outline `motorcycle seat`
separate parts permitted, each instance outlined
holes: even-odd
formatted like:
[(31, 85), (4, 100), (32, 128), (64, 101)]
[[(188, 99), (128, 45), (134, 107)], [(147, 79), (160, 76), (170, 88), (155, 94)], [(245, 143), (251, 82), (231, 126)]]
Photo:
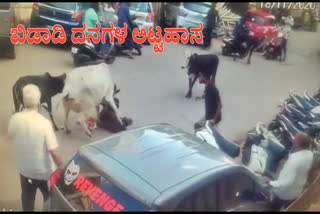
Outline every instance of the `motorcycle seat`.
[(285, 127), (282, 127), (293, 136), (294, 136), (299, 132), (301, 131), (294, 125), (292, 121), (290, 121), (290, 119), (281, 114), (280, 116), (281, 120), (284, 124)]
[(299, 126), (304, 130), (307, 130), (309, 127), (301, 122), (298, 122)]
[(318, 106), (316, 107), (311, 110), (311, 113), (315, 114), (316, 116), (320, 116), (320, 106)]
[(91, 48), (95, 48), (94, 44), (92, 43), (88, 43), (88, 41), (86, 39), (84, 43), (87, 47), (88, 46)]

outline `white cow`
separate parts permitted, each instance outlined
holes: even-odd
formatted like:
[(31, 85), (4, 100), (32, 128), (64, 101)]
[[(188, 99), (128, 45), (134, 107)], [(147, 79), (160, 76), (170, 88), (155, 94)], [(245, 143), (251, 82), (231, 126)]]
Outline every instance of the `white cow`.
[(115, 113), (120, 123), (123, 124), (118, 114), (117, 108), (114, 99), (114, 95), (115, 85), (113, 81), (107, 64), (103, 63), (97, 65), (92, 65), (75, 68), (69, 73), (68, 73), (65, 81), (65, 85), (62, 94), (62, 99), (65, 112), (65, 121), (64, 123), (66, 132), (70, 134), (70, 130), (68, 127), (68, 117), (71, 110), (79, 114), (79, 122), (85, 131), (87, 135), (91, 137), (91, 132), (88, 128), (86, 121), (88, 117), (88, 112), (94, 108), (96, 108), (98, 114), (99, 105), (106, 102), (110, 104), (111, 107)]

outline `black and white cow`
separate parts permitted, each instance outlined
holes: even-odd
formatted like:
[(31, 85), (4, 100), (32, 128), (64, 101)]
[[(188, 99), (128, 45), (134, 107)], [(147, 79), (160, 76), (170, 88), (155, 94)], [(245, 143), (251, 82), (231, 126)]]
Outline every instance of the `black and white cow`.
[(46, 103), (47, 107), (43, 106), (48, 112), (49, 114), (55, 130), (57, 131), (58, 129), (52, 115), (52, 105), (51, 98), (57, 94), (62, 92), (64, 86), (64, 82), (66, 78), (66, 74), (63, 74), (59, 76), (51, 76), (47, 71), (46, 73), (42, 75), (26, 76), (20, 77), (15, 83), (12, 90), (13, 90), (13, 99), (15, 108), (15, 112), (21, 111), (23, 107), (23, 96), (22, 91), (23, 87), (29, 84), (33, 84), (39, 87), (41, 94), (41, 101), (40, 99), (41, 104)]

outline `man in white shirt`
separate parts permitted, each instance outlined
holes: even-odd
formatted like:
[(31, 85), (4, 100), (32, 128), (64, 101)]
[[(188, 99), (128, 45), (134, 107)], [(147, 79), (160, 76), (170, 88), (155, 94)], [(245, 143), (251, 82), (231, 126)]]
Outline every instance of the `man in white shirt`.
[(312, 140), (308, 134), (300, 132), (295, 137), (293, 143), (293, 151), (284, 165), (281, 171), (277, 180), (271, 181), (265, 178), (265, 183), (269, 186), (274, 196), (273, 205), (273, 210), (281, 210), (282, 206), (289, 205), (292, 201), (296, 199), (302, 194), (303, 190), (308, 178), (309, 172), (312, 166), (313, 160), (313, 153), (309, 150)]
[(16, 151), (18, 168), (20, 173), (21, 186), (22, 190), (22, 196), (21, 194), (23, 211), (33, 211), (36, 192), (38, 188), (39, 188), (43, 195), (44, 201), (48, 200), (49, 192), (47, 182), (51, 174), (56, 168), (62, 166), (62, 160), (57, 153), (58, 144), (51, 122), (39, 113), (41, 92), (37, 86), (31, 84), (23, 87), (23, 100), (25, 108), (22, 112), (15, 113), (11, 118), (9, 122), (8, 133), (14, 142)]
[(290, 32), (291, 32), (292, 28), (294, 25), (294, 19), (291, 14), (287, 14), (289, 15), (287, 17), (283, 17), (284, 21), (284, 29), (285, 33), (289, 36)]

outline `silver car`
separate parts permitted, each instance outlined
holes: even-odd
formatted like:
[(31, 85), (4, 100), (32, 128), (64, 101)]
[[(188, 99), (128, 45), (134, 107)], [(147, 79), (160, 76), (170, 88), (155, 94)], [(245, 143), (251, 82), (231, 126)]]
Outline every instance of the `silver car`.
[[(185, 28), (189, 30), (191, 28), (199, 28), (201, 23), (203, 24), (203, 28), (207, 27), (206, 26), (206, 19), (208, 12), (210, 9), (212, 5), (210, 2), (182, 2), (179, 7), (179, 10), (177, 18), (177, 24), (176, 24), (178, 28)], [(224, 32), (222, 30), (218, 28), (213, 30), (212, 35), (213, 37), (217, 37), (223, 35)]]
[(132, 17), (136, 17), (134, 21), (140, 29), (145, 28), (148, 34), (148, 30), (150, 26), (154, 27), (154, 22), (153, 18), (149, 19), (148, 20), (148, 15), (152, 17), (153, 16), (153, 12), (152, 3), (150, 2), (131, 2), (130, 5), (130, 14)]
[(15, 59), (16, 55), (15, 46), (16, 45), (11, 43), (10, 38), (11, 36), (10, 29), (16, 27), (16, 23), (17, 19), (15, 7), (16, 7), (16, 3), (4, 2), (6, 3), (0, 3), (0, 48), (4, 54), (8, 57), (12, 59)]
[[(72, 158), (64, 169), (59, 169), (53, 173), (49, 181), (50, 197), (45, 209), (49, 211), (91, 211), (95, 212), (108, 211), (228, 211), (267, 211), (269, 203), (265, 199), (263, 190), (257, 176), (245, 167), (236, 163), (221, 151), (205, 143), (193, 135), (168, 124), (156, 124), (119, 133), (93, 143), (82, 146)], [(245, 195), (254, 195), (256, 199), (251, 200)]]

